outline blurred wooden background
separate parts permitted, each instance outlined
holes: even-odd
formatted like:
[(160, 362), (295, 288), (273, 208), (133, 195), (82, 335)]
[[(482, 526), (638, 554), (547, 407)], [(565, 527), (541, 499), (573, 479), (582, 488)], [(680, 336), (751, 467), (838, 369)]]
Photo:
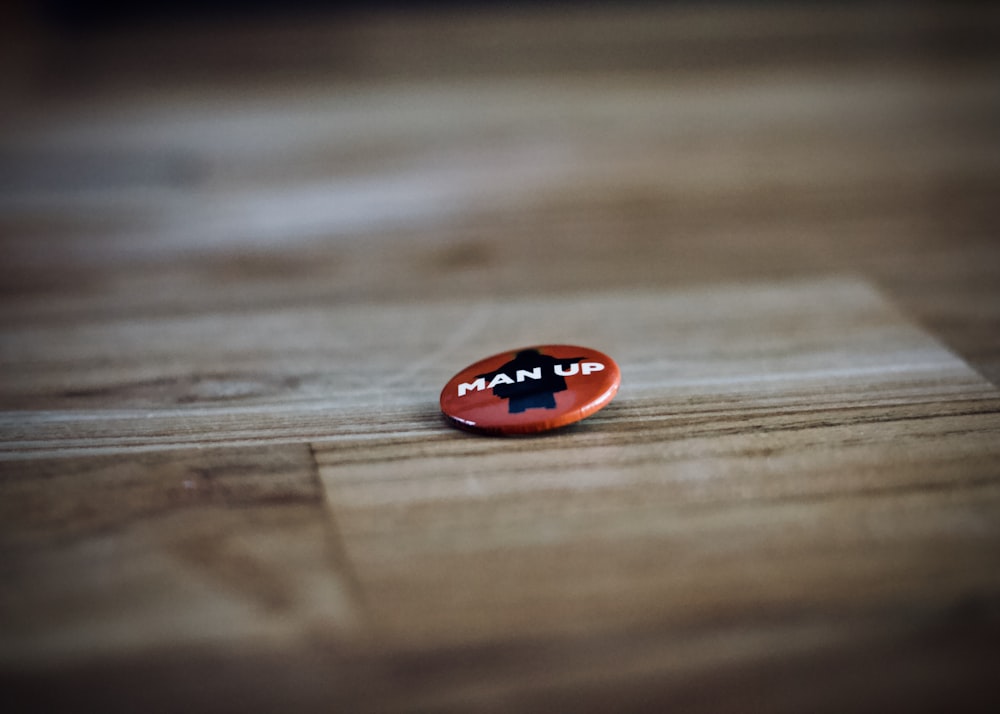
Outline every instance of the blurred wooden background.
[[(21, 710), (374, 711), (997, 711), (1000, 643), (1000, 13), (988, 7), (755, 4), (354, 11), (169, 21), (75, 31), (39, 25), (27, 12), (4, 10), (0, 177), (0, 681)], [(495, 351), (541, 342), (586, 343), (617, 358), (624, 386), (612, 406), (582, 424), (543, 438), (490, 440), (448, 429), (437, 412), (437, 391), (456, 370)]]

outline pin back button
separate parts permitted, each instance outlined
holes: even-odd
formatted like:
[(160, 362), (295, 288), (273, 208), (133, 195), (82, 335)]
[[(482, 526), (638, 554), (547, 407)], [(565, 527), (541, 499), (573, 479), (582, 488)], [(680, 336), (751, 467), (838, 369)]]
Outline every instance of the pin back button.
[(477, 432), (502, 435), (535, 434), (575, 423), (593, 414), (611, 402), (618, 390), (621, 377), (619, 367), (609, 356), (592, 349), (568, 345), (541, 345), (498, 354), (474, 363), (457, 374), (445, 385), (440, 397), (441, 410), (454, 425)]

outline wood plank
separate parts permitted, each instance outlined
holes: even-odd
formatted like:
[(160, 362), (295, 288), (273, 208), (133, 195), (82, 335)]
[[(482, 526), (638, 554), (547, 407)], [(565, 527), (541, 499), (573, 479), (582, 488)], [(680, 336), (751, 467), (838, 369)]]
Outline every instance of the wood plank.
[(4, 574), (0, 588), (0, 660), (4, 667), (32, 663), (37, 667), (63, 662), (147, 652), (151, 644), (158, 647), (278, 644), (323, 632), (347, 638), (362, 625), (348, 570), (341, 559), (306, 445), (236, 449), (196, 449), (72, 459), (46, 459), (0, 465), (0, 560)]
[[(910, 601), (915, 589), (932, 604), (997, 585), (996, 465), (1000, 452), (1000, 393), (856, 280), (832, 280), (826, 283), (743, 285), (657, 295), (624, 295), (519, 302), (491, 308), (480, 329), (522, 338), (547, 327), (557, 343), (582, 334), (621, 361), (624, 382), (616, 402), (592, 419), (555, 436), (532, 439), (487, 439), (442, 430), (315, 442), (320, 473), (378, 629), (385, 637), (428, 648), (467, 642), (555, 636), (656, 622), (681, 623), (791, 607), (807, 612)], [(494, 349), (493, 336), (483, 335), (484, 348), (465, 338), (433, 361), (454, 355), (456, 366)], [(450, 325), (443, 314), (433, 324)]]
[(625, 371), (622, 402), (639, 398), (677, 406), (709, 395), (758, 400), (758, 404), (811, 401), (818, 390), (841, 403), (936, 401), (993, 396), (991, 385), (897, 313), (865, 282), (834, 277), (827, 280), (710, 288), (672, 293), (592, 293), (573, 297), (422, 304), (360, 305), (341, 310), (311, 309), (257, 311), (220, 322), (209, 316), (106, 321), (74, 327), (42, 326), (9, 329), (3, 357), (9, 369), (0, 375), (0, 392), (11, 409), (0, 414), (0, 453), (10, 459), (38, 453), (78, 453), (215, 443), (335, 441), (349, 435), (439, 434), (444, 431), (436, 406), (439, 389), (455, 371), (483, 356), (521, 344), (595, 342), (619, 361)]

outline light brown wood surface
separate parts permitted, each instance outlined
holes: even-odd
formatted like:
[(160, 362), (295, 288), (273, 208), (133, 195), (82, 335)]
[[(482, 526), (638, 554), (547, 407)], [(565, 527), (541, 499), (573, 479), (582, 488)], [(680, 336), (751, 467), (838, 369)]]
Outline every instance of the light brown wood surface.
[[(1000, 283), (1000, 17), (991, 9), (735, 6), (335, 15), (270, 23), (236, 22), (57, 37), (27, 25), (9, 47), (0, 151), (0, 682), (21, 710), (692, 712), (995, 711), (1000, 702)], [(491, 439), (449, 429), (436, 409), (440, 386), (467, 363), (505, 349), (543, 342), (589, 344), (619, 361), (623, 387), (611, 406), (577, 426), (537, 438)]]

